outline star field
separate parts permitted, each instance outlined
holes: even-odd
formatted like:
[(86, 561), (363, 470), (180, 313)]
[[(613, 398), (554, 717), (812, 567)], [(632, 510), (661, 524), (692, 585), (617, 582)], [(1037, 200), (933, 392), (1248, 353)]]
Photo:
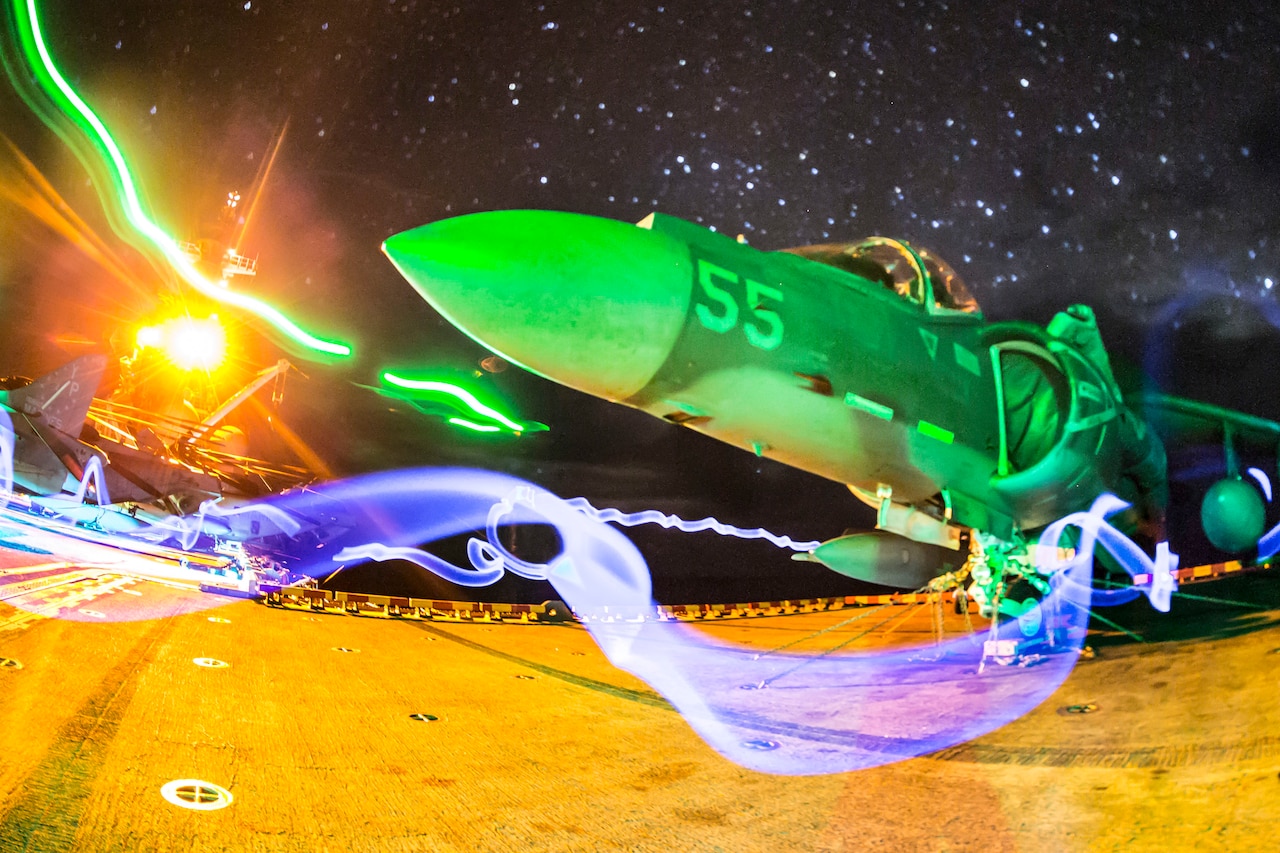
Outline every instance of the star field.
[(1108, 5), (888, 3), (851, 10), (817, 3), (696, 4), (480, 3), (463, 6), (421, 2), (284, 4), (261, 1), (225, 4), (57, 4), (45, 7), (53, 39), (82, 84), (112, 117), (157, 147), (196, 146), (213, 156), (223, 182), (240, 180), (270, 128), (289, 118), (288, 152), (318, 189), (337, 180), (370, 192), (339, 219), (383, 234), (427, 220), (473, 210), (520, 206), (565, 208), (635, 220), (656, 208), (738, 234), (765, 248), (888, 232), (934, 246), (960, 268), (981, 295), (1016, 305), (1022, 289), (1095, 287), (1079, 264), (1109, 269), (1111, 301), (1148, 301), (1180, 288), (1189, 265), (1219, 269), (1235, 291), (1265, 294), (1280, 274), (1274, 243), (1275, 90), (1280, 59), (1277, 14), (1266, 5), (1179, 4), (1160, 10)]

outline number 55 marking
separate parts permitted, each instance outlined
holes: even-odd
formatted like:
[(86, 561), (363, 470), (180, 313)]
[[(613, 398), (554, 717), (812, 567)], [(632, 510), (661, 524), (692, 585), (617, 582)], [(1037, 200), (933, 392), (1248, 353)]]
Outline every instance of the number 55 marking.
[(701, 324), (711, 331), (721, 334), (726, 333), (736, 326), (739, 312), (738, 306), (732, 294), (715, 282), (715, 278), (736, 283), (737, 278), (735, 274), (711, 263), (699, 260), (697, 264), (698, 268), (698, 282), (705, 297), (722, 308), (722, 312), (715, 312), (710, 305), (699, 302), (695, 307), (695, 311)]
[(707, 301), (699, 300), (695, 307), (695, 313), (702, 326), (718, 334), (725, 334), (737, 326), (741, 310), (736, 297), (724, 285), (744, 283), (747, 309), (754, 319), (745, 323), (743, 329), (749, 344), (760, 349), (772, 350), (781, 344), (784, 331), (782, 319), (776, 311), (765, 307), (765, 299), (780, 304), (783, 300), (783, 291), (749, 279), (742, 280), (734, 273), (710, 262), (697, 260), (698, 282), (702, 297)]
[(764, 330), (752, 323), (745, 324), (744, 329), (748, 342), (755, 347), (766, 350), (774, 350), (783, 340), (783, 323), (777, 312), (763, 307), (763, 300), (768, 299), (780, 304), (783, 300), (783, 294), (781, 290), (747, 279), (746, 284), (746, 292), (747, 304), (753, 316), (764, 325)]

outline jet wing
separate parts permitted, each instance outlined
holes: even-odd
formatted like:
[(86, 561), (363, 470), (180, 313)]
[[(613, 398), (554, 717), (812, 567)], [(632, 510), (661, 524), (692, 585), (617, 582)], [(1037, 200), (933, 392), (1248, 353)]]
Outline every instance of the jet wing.
[(1176, 396), (1153, 393), (1134, 395), (1127, 398), (1130, 406), (1141, 413), (1144, 419), (1161, 433), (1183, 441), (1221, 440), (1228, 431), (1232, 439), (1259, 446), (1273, 448), (1280, 444), (1280, 423), (1222, 407)]

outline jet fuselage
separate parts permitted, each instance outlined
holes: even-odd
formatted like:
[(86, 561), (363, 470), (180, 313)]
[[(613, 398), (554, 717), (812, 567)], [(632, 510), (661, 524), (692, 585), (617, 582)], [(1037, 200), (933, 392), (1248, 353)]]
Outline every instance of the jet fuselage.
[(757, 454), (852, 486), (866, 501), (886, 506), (921, 509), (950, 525), (979, 529), (1005, 538), (1085, 507), (1103, 491), (1115, 492), (1155, 515), (1164, 502), (1164, 451), (1142, 422), (1124, 407), (1087, 307), (1061, 313), (1047, 329), (1024, 323), (987, 323), (951, 269), (929, 253), (890, 239), (768, 253), (692, 224), (656, 213), (637, 225), (581, 215), (540, 211), (499, 211), (444, 220), (390, 238), (383, 248), (402, 273), (444, 316), (484, 346), (542, 376), (672, 421)]

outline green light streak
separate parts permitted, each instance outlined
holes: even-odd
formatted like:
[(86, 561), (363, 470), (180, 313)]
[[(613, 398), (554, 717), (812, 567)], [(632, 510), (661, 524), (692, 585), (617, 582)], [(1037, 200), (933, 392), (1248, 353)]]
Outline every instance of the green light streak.
[(103, 123), (65, 80), (54, 64), (44, 41), (36, 10), (35, 0), (15, 0), (14, 7), (20, 27), (24, 24), (30, 29), (20, 34), (20, 42), (35, 76), (50, 97), (99, 145), (109, 164), (124, 214), (130, 225), (152, 245), (190, 286), (207, 297), (255, 315), (301, 346), (330, 355), (349, 356), (352, 351), (349, 345), (318, 338), (306, 332), (274, 308), (250, 296), (234, 292), (208, 280), (196, 269), (177, 246), (176, 241), (148, 216), (142, 206), (135, 183), (118, 146)]
[[(500, 423), (518, 434), (526, 431), (526, 427), (514, 421), (495, 409), (484, 404), (468, 391), (452, 384), (427, 380), (414, 380), (401, 377), (389, 372), (383, 372), (382, 379), (389, 384), (409, 390), (440, 394), (451, 396), (462, 403), (477, 414)], [(453, 418), (448, 422), (475, 429), (480, 426), (459, 418)], [(497, 431), (497, 427), (478, 431)]]
[(457, 417), (448, 418), (448, 423), (467, 428), (479, 432), (484, 432), (488, 433), (497, 432), (501, 429), (496, 426), (479, 424)]

